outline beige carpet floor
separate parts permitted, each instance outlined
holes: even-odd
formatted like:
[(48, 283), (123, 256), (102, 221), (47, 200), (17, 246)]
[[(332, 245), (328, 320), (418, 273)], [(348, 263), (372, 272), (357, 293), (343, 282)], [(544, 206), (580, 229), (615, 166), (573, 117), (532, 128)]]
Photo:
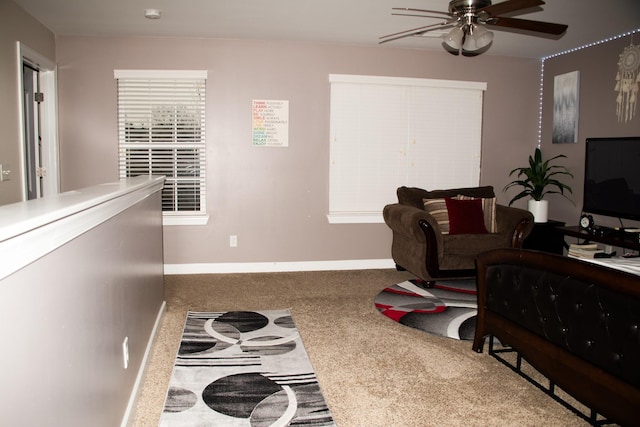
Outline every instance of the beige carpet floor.
[(485, 353), (478, 354), (471, 350), (471, 343), (432, 335), (399, 324), (381, 315), (374, 307), (374, 297), (385, 287), (411, 278), (410, 274), (389, 270), (166, 276), (165, 287), (167, 307), (149, 363), (137, 406), (134, 425), (148, 427), (158, 423), (187, 311), (253, 310), (290, 308), (328, 404), (337, 423), (340, 427), (413, 426), (585, 426), (585, 422)]

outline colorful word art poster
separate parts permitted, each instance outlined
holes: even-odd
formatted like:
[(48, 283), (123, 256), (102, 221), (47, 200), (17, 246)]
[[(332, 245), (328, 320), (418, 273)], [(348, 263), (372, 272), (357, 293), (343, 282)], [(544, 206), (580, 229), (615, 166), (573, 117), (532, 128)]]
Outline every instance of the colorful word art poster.
[(253, 100), (252, 109), (252, 142), (254, 146), (283, 147), (288, 147), (289, 101), (285, 100)]

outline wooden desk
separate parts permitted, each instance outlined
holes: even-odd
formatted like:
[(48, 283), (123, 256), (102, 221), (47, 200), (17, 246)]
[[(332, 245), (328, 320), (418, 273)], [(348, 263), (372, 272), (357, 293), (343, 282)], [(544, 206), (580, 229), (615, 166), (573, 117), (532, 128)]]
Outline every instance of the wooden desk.
[(597, 242), (617, 247), (635, 250), (640, 250), (640, 242), (638, 241), (637, 234), (618, 232), (610, 234), (605, 233), (603, 234), (589, 232), (577, 226), (569, 226), (567, 227), (557, 227), (555, 230), (565, 236), (569, 236), (588, 241)]

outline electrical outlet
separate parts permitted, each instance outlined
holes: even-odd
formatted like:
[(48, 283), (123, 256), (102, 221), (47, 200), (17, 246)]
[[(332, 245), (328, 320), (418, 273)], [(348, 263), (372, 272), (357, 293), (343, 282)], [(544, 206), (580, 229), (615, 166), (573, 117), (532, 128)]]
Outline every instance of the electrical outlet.
[(237, 235), (230, 235), (229, 240), (229, 246), (232, 247), (237, 247), (238, 245)]
[(123, 355), (124, 369), (128, 369), (129, 359), (129, 358), (128, 337), (125, 337), (122, 346)]
[(9, 181), (10, 179), (11, 170), (9, 166), (5, 164), (0, 164), (0, 182), (5, 181)]

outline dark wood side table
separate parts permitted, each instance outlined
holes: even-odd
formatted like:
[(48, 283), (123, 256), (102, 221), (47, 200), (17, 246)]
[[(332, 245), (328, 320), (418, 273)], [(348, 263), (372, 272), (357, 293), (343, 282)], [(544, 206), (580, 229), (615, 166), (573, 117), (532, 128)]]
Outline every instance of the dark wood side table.
[(532, 231), (523, 242), (523, 248), (535, 250), (562, 255), (565, 243), (563, 233), (559, 232), (558, 228), (565, 226), (564, 222), (552, 220), (549, 220), (544, 223), (535, 223)]

